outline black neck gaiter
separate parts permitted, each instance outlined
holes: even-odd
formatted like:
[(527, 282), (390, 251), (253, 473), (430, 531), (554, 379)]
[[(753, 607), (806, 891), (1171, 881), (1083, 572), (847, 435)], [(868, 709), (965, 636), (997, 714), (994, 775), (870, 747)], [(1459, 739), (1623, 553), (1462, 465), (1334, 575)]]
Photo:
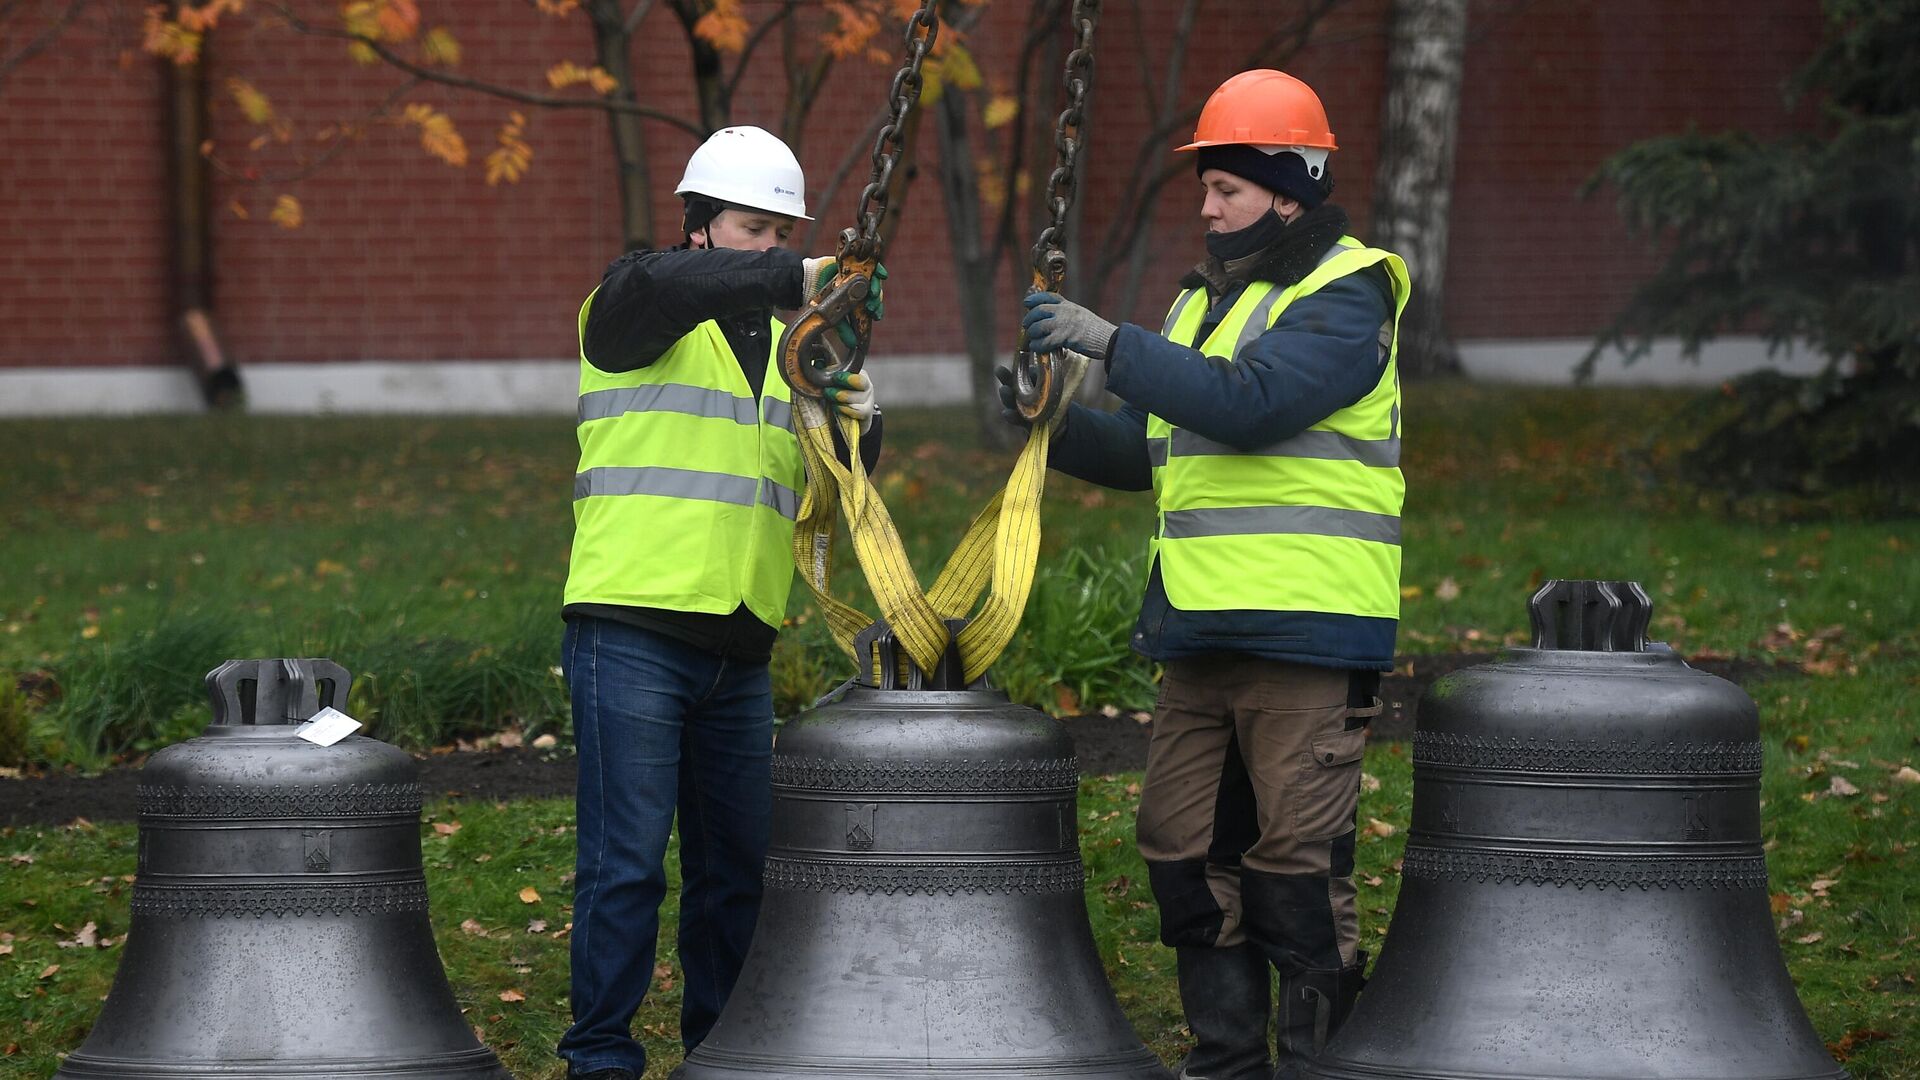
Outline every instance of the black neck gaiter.
[(1265, 249), (1277, 241), (1288, 225), (1272, 207), (1252, 224), (1232, 232), (1208, 232), (1205, 237), (1206, 251), (1213, 257), (1225, 263), (1249, 256)]

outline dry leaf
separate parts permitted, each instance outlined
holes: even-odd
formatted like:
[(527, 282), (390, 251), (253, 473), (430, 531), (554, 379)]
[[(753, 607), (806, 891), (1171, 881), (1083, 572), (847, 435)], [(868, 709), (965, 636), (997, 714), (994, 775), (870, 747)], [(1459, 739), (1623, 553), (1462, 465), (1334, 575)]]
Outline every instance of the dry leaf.
[(1903, 766), (1893, 774), (1893, 780), (1898, 783), (1911, 784), (1920, 784), (1920, 772), (1909, 766)]
[(518, 895), (521, 902), (525, 904), (532, 904), (540, 902), (542, 898), (541, 895), (534, 887), (529, 886), (523, 888)]
[(1371, 793), (1379, 791), (1382, 785), (1380, 780), (1371, 774), (1363, 772), (1361, 776), (1360, 785), (1361, 791), (1365, 793)]
[(1376, 818), (1369, 818), (1368, 823), (1363, 830), (1367, 834), (1382, 838), (1392, 837), (1397, 831), (1396, 826)]
[(533, 740), (531, 744), (534, 748), (543, 750), (547, 749), (551, 749), (557, 746), (558, 742), (557, 738), (553, 735), (549, 733), (540, 735)]
[(1848, 797), (1860, 794), (1859, 789), (1844, 777), (1836, 775), (1830, 779), (1827, 795)]
[(503, 1002), (522, 1002), (526, 1000), (525, 995), (520, 991), (516, 989), (509, 989), (498, 993), (498, 999)]
[(472, 918), (468, 918), (461, 923), (459, 928), (466, 933), (477, 936), (486, 937), (488, 932), (484, 925)]
[(1384, 884), (1384, 878), (1377, 876), (1367, 876), (1362, 879), (1364, 884), (1370, 887), (1378, 887)]
[(461, 822), (435, 822), (432, 827), (436, 833), (442, 836), (449, 836), (457, 832), (463, 827)]
[(535, 934), (545, 933), (548, 928), (548, 924), (546, 920), (542, 919), (534, 919), (527, 924), (526, 933)]
[(1435, 589), (1435, 597), (1443, 602), (1457, 599), (1461, 593), (1461, 589), (1457, 582), (1449, 576), (1444, 578)]
[(1822, 932), (1816, 931), (1806, 935), (1793, 939), (1795, 943), (1804, 945), (1813, 944), (1823, 940), (1824, 936)]
[(61, 966), (58, 964), (53, 964), (48, 966), (40, 972), (37, 978), (41, 980), (45, 980), (50, 978), (59, 971)]

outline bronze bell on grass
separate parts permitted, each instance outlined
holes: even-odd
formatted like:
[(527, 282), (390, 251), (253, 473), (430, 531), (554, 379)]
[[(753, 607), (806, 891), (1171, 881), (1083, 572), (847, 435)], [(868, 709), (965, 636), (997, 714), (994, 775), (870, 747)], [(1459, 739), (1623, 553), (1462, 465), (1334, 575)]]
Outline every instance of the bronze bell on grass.
[(356, 735), (323, 747), (294, 733), (326, 703), (344, 705), (351, 676), (331, 660), (231, 660), (207, 675), (214, 720), (202, 735), (154, 754), (139, 775), (139, 850), (130, 929), (112, 989), (84, 1046), (64, 1060), (58, 1078), (233, 1078), (237, 1080), (429, 1077), (468, 1080), (512, 1080), (495, 1055), (478, 1043), (447, 984), (429, 923), (419, 837), (422, 790), (414, 760), (398, 748)]
[(1760, 824), (1761, 748), (1756, 705), (1733, 684), (1687, 667), (1668, 647), (1645, 641), (1651, 602), (1632, 582), (1552, 581), (1531, 598), (1534, 645), (1436, 681), (1421, 704), (1414, 741), (1413, 813), (1398, 904), (1378, 965), (1348, 1024), (1306, 1072), (1323, 1080), (1485, 1080), (1515, 1078), (1777, 1080), (1844, 1078), (1807, 1021), (1784, 965), (1769, 906)]
[[(930, 678), (913, 671), (908, 690), (890, 673), (883, 688), (850, 685), (780, 728), (773, 764), (774, 804), (762, 910), (743, 972), (714, 1029), (675, 1075), (690, 1080), (850, 1077), (1171, 1080), (1130, 1028), (1105, 978), (1086, 914), (1076, 812), (1078, 770), (1071, 739), (1056, 722), (993, 691), (955, 686), (948, 662)], [(899, 672), (885, 634), (877, 641), (883, 671)]]

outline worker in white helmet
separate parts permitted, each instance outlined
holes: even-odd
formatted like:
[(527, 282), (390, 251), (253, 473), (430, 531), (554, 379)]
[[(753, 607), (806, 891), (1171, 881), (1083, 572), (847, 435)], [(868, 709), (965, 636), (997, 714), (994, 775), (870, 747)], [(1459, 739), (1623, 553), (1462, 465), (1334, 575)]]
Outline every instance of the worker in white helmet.
[[(678, 816), (682, 881), (677, 950), (683, 970), (682, 1042), (690, 1051), (710, 1030), (738, 976), (757, 918), (771, 807), (772, 700), (768, 662), (793, 578), (792, 537), (804, 475), (789, 392), (775, 354), (783, 328), (772, 309), (799, 309), (835, 272), (833, 258), (805, 258), (784, 248), (796, 221), (807, 220), (801, 165), (782, 140), (756, 127), (718, 130), (692, 155), (677, 191), (685, 200), (684, 241), (672, 249), (631, 252), (615, 260), (580, 310), (579, 464), (574, 487), (575, 534), (564, 598), (563, 672), (570, 692), (579, 765), (577, 855), (571, 954), (572, 1025), (557, 1046), (571, 1077), (631, 1080), (645, 1072), (646, 1053), (629, 1028), (653, 978), (668, 841)], [(825, 394), (840, 413), (859, 420), (861, 457), (870, 471), (879, 457), (880, 419), (869, 374), (841, 373)], [(866, 305), (880, 317), (880, 273)]]

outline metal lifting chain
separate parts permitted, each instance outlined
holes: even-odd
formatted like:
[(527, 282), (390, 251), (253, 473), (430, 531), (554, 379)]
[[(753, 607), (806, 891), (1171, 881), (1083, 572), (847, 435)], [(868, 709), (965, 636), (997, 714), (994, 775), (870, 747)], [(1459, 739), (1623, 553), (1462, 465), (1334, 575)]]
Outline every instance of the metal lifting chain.
[[(783, 335), (779, 348), (783, 376), (796, 393), (818, 398), (837, 373), (861, 371), (874, 321), (865, 304), (880, 257), (880, 227), (886, 212), (890, 181), (904, 149), (907, 115), (919, 97), (923, 82), (921, 68), (934, 43), (938, 30), (937, 0), (923, 0), (906, 25), (907, 60), (891, 82), (888, 119), (878, 132), (871, 155), (872, 173), (862, 195), (857, 225), (841, 232), (835, 278), (799, 315)], [(848, 348), (833, 327), (850, 321), (858, 343)]]
[[(1057, 119), (1055, 131), (1056, 165), (1049, 179), (1046, 196), (1051, 222), (1042, 229), (1031, 251), (1032, 291), (1059, 292), (1066, 275), (1067, 258), (1064, 246), (1067, 216), (1076, 193), (1078, 157), (1082, 147), (1086, 97), (1091, 85), (1093, 64), (1093, 37), (1101, 0), (1073, 0), (1072, 18), (1077, 40), (1066, 60), (1063, 78), (1069, 103)], [(1059, 408), (1063, 397), (1054, 354), (1035, 355), (1027, 349), (1024, 329), (1013, 365), (1017, 406), (1024, 419), (1036, 423), (1044, 420)]]

